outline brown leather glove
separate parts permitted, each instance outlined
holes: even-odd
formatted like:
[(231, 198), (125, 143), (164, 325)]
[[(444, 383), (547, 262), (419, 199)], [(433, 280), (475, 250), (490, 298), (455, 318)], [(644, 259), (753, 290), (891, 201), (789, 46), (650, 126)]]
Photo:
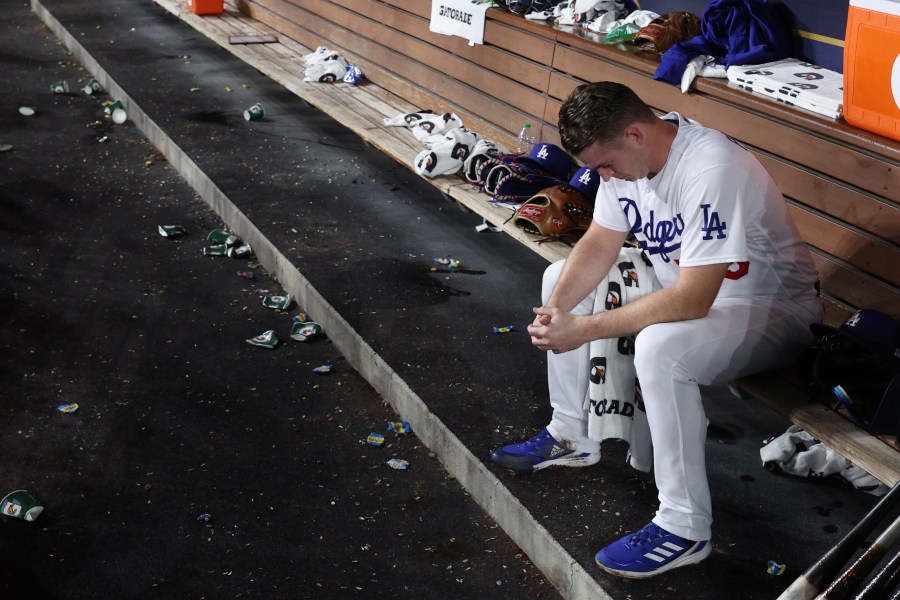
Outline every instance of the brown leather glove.
[(632, 41), (637, 46), (641, 49), (649, 52), (662, 53), (678, 42), (689, 40), (701, 32), (701, 21), (699, 17), (687, 12), (672, 12), (658, 17), (642, 28)]
[(562, 184), (545, 188), (533, 196), (520, 207), (513, 217), (515, 225), (531, 233), (539, 234), (547, 238), (554, 239), (564, 235), (579, 234), (586, 231), (592, 219), (593, 211), (592, 203), (581, 193), (567, 184)]

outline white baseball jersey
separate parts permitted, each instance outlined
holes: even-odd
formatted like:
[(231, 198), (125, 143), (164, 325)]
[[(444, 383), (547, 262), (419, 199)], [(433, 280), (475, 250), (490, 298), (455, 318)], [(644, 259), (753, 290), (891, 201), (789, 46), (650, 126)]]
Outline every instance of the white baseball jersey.
[(784, 198), (769, 174), (749, 151), (722, 133), (705, 127), (676, 113), (669, 113), (662, 118), (678, 124), (678, 130), (665, 166), (655, 177), (632, 182), (616, 179), (600, 184), (593, 218), (601, 225), (617, 231), (631, 231), (653, 263), (659, 281), (665, 288), (674, 285), (679, 278), (679, 265), (687, 267), (730, 262), (731, 266), (718, 298), (747, 297), (787, 298), (807, 301), (813, 296), (817, 274), (810, 254), (791, 219)]

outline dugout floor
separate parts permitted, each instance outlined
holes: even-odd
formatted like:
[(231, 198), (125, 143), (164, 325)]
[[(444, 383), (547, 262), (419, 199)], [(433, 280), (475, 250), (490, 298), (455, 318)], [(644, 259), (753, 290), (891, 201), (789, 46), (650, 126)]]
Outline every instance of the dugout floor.
[[(554, 597), (551, 572), (542, 576), (414, 438), (389, 438), (388, 451), (410, 459), (409, 479), (398, 482), (364, 436), (394, 414), (328, 346), (286, 342), (273, 352), (243, 342), (269, 327), (284, 331), (291, 317), (259, 308), (258, 288), (279, 286), (261, 267), (255, 283), (237, 276), (247, 264), (201, 256), (204, 233), (219, 224), (200, 198), (181, 200), (187, 191), (131, 122), (115, 127), (99, 114), (102, 99), (79, 91), (90, 77), (47, 35), (25, 4), (17, 1), (4, 25), (0, 142), (15, 148), (0, 155), (4, 241), (4, 357), (0, 374), (7, 390), (0, 427), (0, 483), (36, 493), (48, 506), (36, 524), (0, 520), (0, 545), (13, 564), (0, 578), (11, 597), (91, 598), (111, 589), (124, 597), (485, 597)], [(836, 482), (796, 479), (766, 472), (757, 457), (763, 439), (783, 433), (788, 423), (753, 401), (738, 400), (722, 387), (704, 390), (711, 425), (707, 448), (715, 514), (713, 555), (699, 565), (638, 583), (605, 576), (593, 564), (593, 554), (611, 540), (648, 522), (656, 503), (652, 478), (625, 465), (622, 445), (606, 444), (601, 464), (585, 470), (551, 470), (523, 478), (494, 469), (487, 460), (492, 447), (531, 436), (548, 420), (544, 363), (523, 332), (538, 296), (543, 259), (503, 234), (475, 233), (479, 221), (414, 175), (147, 0), (43, 1), (42, 5), (192, 162), (183, 169), (206, 175), (370, 347), (437, 419), (444, 439), (429, 450), (441, 457), (452, 441), (471, 451), (533, 518), (544, 549), (557, 542), (613, 598), (773, 599), (810, 563), (840, 539), (877, 499)], [(155, 227), (176, 218), (189, 229), (185, 238), (165, 241)], [(465, 268), (459, 272), (434, 272), (434, 257), (456, 257)], [(267, 107), (265, 120), (245, 122), (242, 112), (257, 101)], [(83, 406), (63, 422), (53, 407), (66, 398)], [(328, 360), (337, 372), (321, 379), (309, 371)], [(71, 93), (53, 96), (50, 85), (66, 78)], [(770, 559), (787, 566), (779, 578), (766, 573)], [(217, 520), (198, 529), (194, 515), (210, 512)], [(16, 109), (27, 103), (39, 109), (28, 121)], [(198, 549), (202, 539), (221, 544), (209, 552)], [(491, 328), (508, 324), (518, 331), (496, 335)]]

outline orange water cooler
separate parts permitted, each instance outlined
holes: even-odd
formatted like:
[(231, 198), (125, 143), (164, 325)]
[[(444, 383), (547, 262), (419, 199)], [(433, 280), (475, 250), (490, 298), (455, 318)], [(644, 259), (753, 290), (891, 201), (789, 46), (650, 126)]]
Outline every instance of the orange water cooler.
[(216, 15), (224, 13), (224, 0), (186, 0), (188, 9), (198, 15)]
[(850, 0), (844, 52), (844, 99), (843, 114), (846, 121), (855, 126), (900, 141), (900, 0)]

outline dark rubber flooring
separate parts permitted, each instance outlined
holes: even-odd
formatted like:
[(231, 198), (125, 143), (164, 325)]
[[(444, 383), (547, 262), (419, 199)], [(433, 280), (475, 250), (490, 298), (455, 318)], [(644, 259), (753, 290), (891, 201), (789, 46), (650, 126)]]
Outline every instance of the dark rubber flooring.
[[(0, 155), (2, 379), (5, 391), (0, 424), (0, 494), (26, 488), (47, 507), (34, 524), (5, 517), (0, 520), (0, 592), (4, 598), (307, 598), (312, 597), (553, 598), (557, 592), (415, 438), (389, 435), (384, 448), (367, 446), (366, 435), (398, 417), (323, 339), (308, 345), (288, 339), (273, 352), (243, 341), (268, 329), (284, 330), (299, 307), (280, 313), (262, 307), (260, 288), (278, 292), (278, 283), (250, 261), (202, 256), (205, 233), (221, 224), (130, 123), (116, 127), (103, 117), (99, 98), (79, 91), (89, 78), (22, 2), (7, 3), (0, 30), (0, 142), (14, 147)], [(486, 462), (493, 446), (532, 435), (548, 420), (544, 363), (522, 332), (538, 295), (543, 259), (504, 235), (474, 232), (479, 220), (444, 199), (433, 187), (150, 2), (45, 0), (42, 4), (291, 261), (463, 442)], [(608, 542), (648, 522), (657, 503), (652, 478), (627, 467), (619, 444), (607, 444), (600, 465), (584, 470), (545, 471), (527, 478), (496, 472), (526, 507), (614, 598), (773, 599), (811, 562), (834, 544), (878, 499), (835, 482), (777, 476), (762, 469), (757, 452), (764, 438), (782, 433), (789, 424), (759, 405), (712, 387), (705, 395), (711, 424), (707, 450), (715, 513), (714, 553), (702, 564), (638, 583), (602, 575), (593, 565), (593, 554)], [(466, 272), (433, 273), (434, 256), (459, 258)], [(157, 235), (158, 224), (184, 224), (189, 235), (174, 241)], [(265, 104), (268, 118), (248, 124), (241, 113), (256, 101)], [(393, 455), (410, 461), (410, 471), (393, 471), (383, 463)], [(780, 578), (766, 573), (769, 559), (787, 565)], [(71, 93), (54, 96), (49, 86), (67, 79)], [(55, 406), (74, 401), (81, 407), (74, 413), (60, 413)], [(520, 331), (498, 336), (491, 327), (511, 324)], [(327, 376), (311, 370), (329, 361), (336, 369)], [(24, 104), (38, 109), (32, 118), (17, 113)], [(253, 269), (254, 282), (238, 274)]]

